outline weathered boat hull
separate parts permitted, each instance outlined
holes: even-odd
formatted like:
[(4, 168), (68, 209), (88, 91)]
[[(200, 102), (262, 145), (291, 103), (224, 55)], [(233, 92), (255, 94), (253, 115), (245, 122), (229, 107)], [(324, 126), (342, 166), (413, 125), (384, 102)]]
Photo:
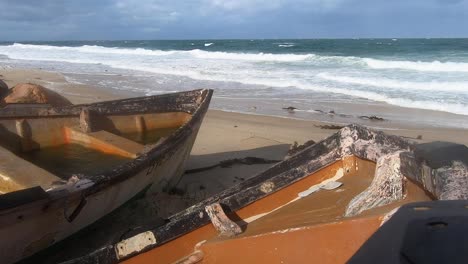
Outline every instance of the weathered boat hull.
[(109, 213), (142, 191), (154, 192), (170, 186), (180, 178), (204, 116), (208, 108), (212, 92), (211, 90), (198, 90), (156, 97), (135, 99), (130, 99), (64, 108), (12, 108), (0, 113), (0, 119), (17, 119), (58, 118), (62, 116), (76, 116), (82, 113), (83, 109), (91, 110), (102, 115), (122, 115), (173, 112), (184, 112), (190, 114), (191, 118), (177, 130), (159, 143), (146, 147), (143, 153), (133, 160), (95, 176), (90, 180), (85, 177), (72, 184), (67, 183), (65, 187), (52, 189), (47, 192), (38, 187), (0, 195), (0, 255), (3, 263), (12, 263), (29, 256), (65, 238), (96, 221), (103, 216)]
[[(167, 223), (127, 237), (119, 242), (99, 249), (88, 255), (68, 261), (67, 263), (145, 263), (245, 263), (274, 262), (295, 263), (315, 261), (322, 263), (342, 263), (351, 259), (374, 233), (391, 218), (400, 205), (409, 204), (405, 208), (416, 211), (421, 204), (411, 205), (410, 202), (429, 201), (456, 194), (457, 199), (468, 199), (467, 147), (462, 147), (464, 154), (456, 158), (463, 161), (447, 161), (439, 168), (431, 166), (428, 158), (418, 154), (419, 147), (399, 137), (387, 135), (361, 127), (352, 125), (280, 163), (262, 173), (171, 217)], [(321, 192), (299, 199), (298, 194), (311, 187), (337, 178), (344, 184), (342, 189)], [(441, 152), (439, 148), (431, 152)]]

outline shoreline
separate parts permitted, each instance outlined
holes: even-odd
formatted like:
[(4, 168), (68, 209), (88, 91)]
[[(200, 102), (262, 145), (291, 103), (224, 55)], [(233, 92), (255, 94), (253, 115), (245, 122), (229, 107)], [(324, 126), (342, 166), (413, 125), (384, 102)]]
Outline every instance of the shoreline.
[[(42, 85), (63, 95), (74, 104), (81, 104), (120, 99), (131, 97), (145, 96), (132, 91), (125, 91), (113, 89), (108, 89), (80, 83), (69, 82), (66, 74), (55, 71), (47, 71), (42, 69), (28, 68), (14, 68), (0, 68), (0, 79), (4, 80), (10, 88), (21, 82), (30, 82)], [(461, 131), (468, 131), (468, 128), (460, 127), (448, 127), (417, 123), (413, 124), (409, 122), (402, 122), (391, 120), (378, 121), (366, 120), (359, 120), (348, 118), (339, 119), (343, 114), (337, 113), (332, 115), (325, 112), (319, 114), (316, 119), (304, 117), (301, 114), (306, 111), (298, 109), (290, 113), (283, 109), (276, 109), (284, 115), (266, 113), (253, 111), (249, 108), (245, 111), (224, 109), (215, 107), (212, 102), (209, 112), (217, 113), (222, 112), (224, 116), (234, 115), (239, 118), (243, 115), (257, 117), (261, 119), (277, 120), (274, 122), (279, 122), (279, 120), (294, 120), (298, 122), (309, 122), (315, 126), (332, 125), (344, 126), (350, 124), (355, 123), (369, 127), (373, 129), (385, 131), (418, 131), (422, 129), (428, 129), (441, 132), (448, 130)], [(391, 105), (382, 107), (385, 109), (391, 108), (395, 109), (399, 112), (404, 112), (409, 109), (416, 111), (420, 111), (442, 115), (446, 114), (455, 115), (446, 112), (430, 110), (406, 108)], [(370, 105), (358, 104), (353, 104), (353, 107), (366, 109)], [(461, 139), (458, 142), (466, 144), (468, 140)], [(436, 136), (431, 138), (443, 139), (445, 136)], [(222, 98), (215, 95), (213, 98)], [(112, 76), (115, 74), (108, 74)]]
[[(73, 96), (67, 89), (61, 89), (69, 94), (76, 103), (84, 103), (100, 100), (161, 94), (200, 88), (207, 88), (215, 90), (210, 108), (233, 112), (291, 118), (342, 124), (354, 123), (368, 126), (378, 129), (383, 128), (408, 127), (417, 128), (426, 127), (431, 129), (435, 127), (458, 128), (462, 127), (468, 130), (468, 115), (456, 114), (460, 106), (455, 105), (451, 108), (435, 108), (424, 105), (416, 106), (412, 104), (390, 103), (385, 100), (372, 100), (367, 97), (349, 97), (347, 93), (337, 93), (333, 90), (326, 91), (311, 89), (304, 89), (299, 86), (286, 87), (273, 85), (250, 84), (242, 79), (221, 81), (194, 78), (184, 75), (163, 74), (139, 69), (131, 69), (123, 67), (113, 67), (104, 63), (74, 63), (63, 61), (47, 61), (12, 59), (6, 56), (0, 59), (5, 66), (16, 70), (27, 69), (38, 69), (59, 74), (70, 86), (81, 87)], [(386, 122), (369, 122), (361, 116), (375, 116), (384, 118)], [(408, 97), (408, 103), (413, 99), (417, 102), (424, 101), (424, 94), (422, 98)], [(298, 109), (292, 114), (282, 108), (294, 107)], [(98, 94), (92, 99), (82, 94)], [(444, 106), (444, 97), (440, 97), (441, 102)], [(340, 89), (345, 89), (338, 85)], [(431, 105), (431, 101), (426, 102)]]

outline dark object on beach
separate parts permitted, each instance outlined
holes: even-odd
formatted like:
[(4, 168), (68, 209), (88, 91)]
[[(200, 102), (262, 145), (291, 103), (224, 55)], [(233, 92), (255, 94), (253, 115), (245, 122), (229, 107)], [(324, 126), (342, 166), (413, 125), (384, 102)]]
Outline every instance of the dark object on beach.
[(374, 115), (370, 116), (359, 116), (359, 118), (364, 119), (366, 119), (374, 121), (384, 121), (384, 118), (379, 117)]
[(319, 109), (317, 109), (313, 110), (319, 113), (326, 113), (324, 111)]
[(218, 167), (225, 168), (229, 168), (237, 164), (247, 165), (264, 164), (271, 164), (281, 162), (278, 160), (271, 160), (262, 158), (254, 157), (247, 157), (243, 158), (237, 158), (220, 161), (220, 162), (214, 165), (199, 168), (187, 170), (184, 172), (187, 174), (196, 173), (204, 171), (213, 169)]
[(290, 111), (296, 110), (297, 108), (290, 106), (288, 107), (282, 108), (282, 109)]
[(297, 108), (290, 106), (289, 107), (283, 108), (282, 109), (286, 110), (290, 113), (294, 113)]
[(7, 84), (2, 80), (0, 78), (0, 98), (2, 98), (9, 93), (9, 89)]
[(69, 106), (73, 104), (70, 101), (61, 95), (55, 92), (40, 85), (28, 83), (22, 83), (14, 86), (9, 92), (7, 96), (2, 99), (5, 104), (48, 104), (55, 107), (64, 106)]
[(285, 158), (285, 159), (290, 157), (294, 155), (308, 147), (316, 143), (314, 140), (308, 140), (308, 141), (301, 145), (299, 145), (297, 141), (293, 141), (295, 142), (291, 145), (289, 150)]
[(131, 199), (140, 195), (156, 193), (164, 189), (169, 190), (179, 181), (202, 121), (207, 111), (213, 90), (195, 90), (177, 93), (54, 108), (49, 105), (7, 104), (0, 112), (0, 228), (0, 250), (2, 263), (16, 262), (60, 241), (108, 214)]
[(416, 138), (416, 139), (421, 140), (422, 140), (422, 135), (418, 135)]
[[(434, 156), (427, 153), (463, 149), (459, 145), (443, 146), (439, 144), (418, 146), (397, 136), (389, 135), (359, 126), (349, 125), (328, 138), (310, 146), (293, 156), (259, 174), (170, 217), (166, 224), (143, 230), (138, 234), (115, 243), (111, 243), (84, 256), (70, 260), (66, 263), (96, 263), (107, 264), (120, 262), (132, 257), (132, 263), (147, 263), (157, 258), (159, 263), (225, 263), (235, 261), (239, 263), (300, 263), (307, 259), (313, 259), (317, 262), (345, 263), (350, 260), (360, 260), (367, 256), (376, 256), (369, 261), (358, 261), (354, 263), (408, 263), (400, 256), (424, 256), (428, 251), (422, 251), (417, 246), (431, 244), (431, 250), (446, 247), (452, 240), (422, 239), (417, 234), (428, 234), (428, 228), (441, 235), (443, 228), (450, 228), (452, 220), (460, 233), (452, 246), (456, 248), (466, 244), (466, 236), (464, 220), (466, 215), (466, 201), (429, 201), (433, 199), (440, 200), (468, 199), (468, 169), (466, 164), (457, 157), (450, 161), (444, 160), (439, 168), (432, 166)], [(237, 233), (222, 237), (217, 219), (206, 211), (218, 204), (217, 211), (237, 224), (242, 234)], [(380, 245), (369, 238), (374, 234), (379, 235), (379, 230), (385, 231), (383, 238), (393, 241), (387, 245)], [(444, 262), (451, 263), (460, 255), (466, 256), (466, 250), (450, 250), (455, 255), (445, 254)], [(402, 213), (412, 217), (402, 225), (396, 224)], [(376, 253), (382, 251), (392, 254), (388, 259)], [(419, 225), (418, 220), (430, 220), (429, 225)], [(386, 232), (392, 226), (401, 231), (395, 233)], [(255, 244), (255, 253), (238, 254), (250, 251)], [(439, 210), (441, 206), (448, 209), (457, 207), (457, 210)], [(331, 185), (340, 188), (333, 191), (327, 188)], [(406, 230), (408, 236), (395, 236)], [(437, 209), (433, 214), (432, 207)]]
[(332, 115), (336, 114), (334, 110), (331, 110), (327, 113)]
[(345, 126), (337, 125), (315, 125), (315, 127), (318, 127), (322, 129), (341, 129)]

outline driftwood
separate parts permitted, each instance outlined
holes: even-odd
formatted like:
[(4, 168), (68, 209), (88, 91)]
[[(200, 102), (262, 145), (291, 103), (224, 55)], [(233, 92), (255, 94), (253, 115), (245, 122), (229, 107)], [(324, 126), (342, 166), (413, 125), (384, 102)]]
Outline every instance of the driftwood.
[(334, 129), (338, 130), (344, 128), (344, 126), (338, 125), (315, 125), (315, 127), (318, 127), (322, 129)]
[(359, 116), (359, 118), (364, 119), (366, 119), (374, 121), (383, 121), (386, 119), (373, 115), (371, 116)]
[(288, 107), (283, 107), (282, 109), (284, 110), (293, 111), (297, 109), (298, 108), (290, 106)]
[(187, 170), (186, 169), (185, 174), (197, 173), (200, 172), (213, 169), (219, 167), (224, 168), (228, 168), (234, 165), (239, 164), (247, 165), (264, 164), (271, 164), (280, 162), (282, 160), (271, 160), (262, 158), (254, 157), (246, 157), (244, 158), (237, 158), (220, 161), (220, 162), (214, 165), (198, 168)]

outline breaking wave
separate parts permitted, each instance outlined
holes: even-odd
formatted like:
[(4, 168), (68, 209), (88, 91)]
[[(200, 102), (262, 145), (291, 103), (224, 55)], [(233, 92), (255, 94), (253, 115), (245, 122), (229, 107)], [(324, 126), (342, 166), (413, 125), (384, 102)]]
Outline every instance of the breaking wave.
[(319, 73), (317, 77), (328, 80), (345, 84), (366, 85), (364, 86), (383, 87), (397, 89), (417, 90), (430, 91), (458, 92), (468, 93), (468, 82), (440, 82), (436, 81), (426, 82), (417, 82), (401, 80), (397, 80), (385, 78), (365, 78), (345, 76), (338, 76), (325, 72), (323, 73)]
[(428, 72), (468, 72), (468, 63), (456, 62), (446, 62), (434, 61), (430, 62), (414, 61), (394, 61), (380, 60), (368, 58), (364, 58), (363, 60), (367, 65), (368, 67), (376, 69), (400, 69), (417, 71)]
[[(216, 51), (208, 51), (200, 49), (182, 50), (156, 50), (141, 48), (104, 47), (95, 45), (71, 46), (60, 46), (38, 45), (15, 43), (11, 45), (0, 45), (0, 53), (12, 59), (93, 64), (103, 65), (126, 70), (135, 70), (153, 73), (182, 76), (198, 80), (233, 82), (249, 85), (258, 85), (277, 88), (285, 93), (292, 89), (301, 89), (305, 91), (340, 94), (355, 97), (359, 97), (400, 106), (436, 110), (468, 115), (468, 77), (455, 82), (442, 78), (432, 81), (431, 72), (452, 72), (456, 74), (468, 72), (468, 63), (458, 62), (433, 62), (386, 60), (348, 56), (328, 56), (309, 53), (251, 53)], [(426, 91), (437, 91), (447, 93), (446, 97), (437, 97)], [(425, 81), (416, 82), (412, 77), (416, 74), (426, 76)], [(295, 43), (273, 43), (284, 48)], [(385, 69), (400, 69), (405, 71), (385, 71)], [(392, 89), (375, 89), (375, 87), (382, 88)], [(407, 76), (406, 71), (412, 71)], [(361, 73), (372, 73), (366, 75)]]

